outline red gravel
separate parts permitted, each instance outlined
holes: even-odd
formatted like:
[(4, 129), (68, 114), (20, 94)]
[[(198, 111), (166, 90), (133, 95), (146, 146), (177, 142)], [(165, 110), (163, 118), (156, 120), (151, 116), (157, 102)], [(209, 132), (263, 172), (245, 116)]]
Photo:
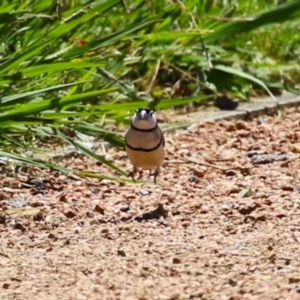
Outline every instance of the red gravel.
[[(300, 184), (299, 179), (300, 125), (300, 113), (295, 109), (288, 109), (281, 117), (262, 117), (258, 120), (196, 124), (189, 129), (166, 134), (168, 157), (157, 182), (161, 185), (112, 182), (107, 180), (83, 179), (73, 175), (57, 175), (52, 172), (38, 170), (36, 177), (41, 180), (32, 181), (33, 173), (11, 177), (1, 175), (0, 214), (0, 299), (123, 299), (127, 300), (224, 299), (300, 299), (300, 258), (299, 253), (300, 231)], [(116, 175), (88, 158), (77, 157), (66, 160), (61, 164), (96, 171), (110, 175)], [(124, 151), (111, 148), (107, 154), (119, 167), (130, 167)], [(143, 172), (143, 179), (147, 179), (148, 172)], [(19, 205), (27, 208), (11, 208)]]

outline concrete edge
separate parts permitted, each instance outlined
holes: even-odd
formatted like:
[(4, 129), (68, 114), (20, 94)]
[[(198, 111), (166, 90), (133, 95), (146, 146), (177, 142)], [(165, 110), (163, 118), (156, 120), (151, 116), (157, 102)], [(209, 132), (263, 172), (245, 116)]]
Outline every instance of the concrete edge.
[(257, 117), (263, 115), (271, 115), (276, 114), (279, 108), (286, 108), (298, 106), (300, 105), (300, 96), (287, 94), (277, 98), (277, 103), (272, 100), (263, 99), (240, 104), (237, 110), (231, 111), (214, 111), (209, 113), (211, 115), (205, 116), (206, 112), (200, 112), (200, 114), (196, 114), (192, 117), (194, 121), (196, 117), (198, 121), (204, 121), (227, 120), (239, 120), (241, 119), (246, 120)]
[(288, 93), (286, 93), (276, 98), (278, 102), (276, 102), (270, 98), (264, 98), (258, 99), (254, 101), (244, 103), (240, 103), (238, 109), (232, 111), (218, 110), (201, 110), (193, 112), (187, 114), (187, 119), (188, 117), (190, 125), (183, 125), (178, 128), (170, 128), (163, 130), (166, 132), (171, 132), (175, 130), (184, 129), (199, 123), (226, 120), (226, 121), (243, 120), (250, 120), (257, 117), (265, 115), (275, 115), (278, 111), (278, 109), (282, 109), (287, 108), (300, 106), (300, 96)]

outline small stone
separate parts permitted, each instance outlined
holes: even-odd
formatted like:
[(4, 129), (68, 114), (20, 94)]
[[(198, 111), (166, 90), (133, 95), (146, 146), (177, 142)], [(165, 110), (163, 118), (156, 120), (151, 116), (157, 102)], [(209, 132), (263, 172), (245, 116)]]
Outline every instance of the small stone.
[(295, 292), (300, 293), (300, 285), (296, 285), (294, 288)]
[(300, 153), (300, 144), (295, 144), (291, 145), (291, 151), (294, 153)]
[(263, 202), (265, 205), (270, 205), (274, 202), (270, 199), (264, 199)]
[(227, 170), (225, 173), (225, 175), (229, 177), (234, 176), (236, 175), (236, 171), (232, 170)]
[(250, 130), (248, 123), (243, 121), (237, 121), (235, 124), (236, 128), (239, 130)]
[(244, 222), (247, 223), (255, 223), (256, 222), (256, 218), (252, 215), (246, 215), (244, 219)]
[(226, 205), (222, 204), (221, 206), (221, 210), (226, 212), (230, 210), (232, 210)]
[(18, 223), (17, 223), (14, 225), (14, 229), (21, 230), (19, 231), (25, 232), (26, 230), (26, 229), (22, 224)]
[(229, 133), (230, 132), (236, 131), (236, 127), (235, 127), (234, 123), (231, 122), (227, 124), (226, 129)]
[(178, 257), (174, 257), (173, 260), (173, 264), (180, 264), (181, 262), (181, 261)]
[(300, 278), (298, 277), (291, 277), (288, 279), (288, 283), (291, 284), (299, 283), (300, 282)]
[(276, 153), (272, 154), (259, 154), (252, 156), (251, 161), (254, 164), (263, 164), (272, 163), (278, 161), (284, 161), (288, 160), (288, 156), (285, 154)]
[(4, 289), (8, 289), (10, 285), (9, 283), (3, 283), (2, 288)]
[(257, 125), (261, 125), (261, 124), (265, 123), (265, 119), (261, 118), (260, 116), (257, 120)]
[(228, 283), (228, 284), (232, 286), (236, 286), (237, 285), (237, 281), (231, 278), (229, 278)]
[(66, 199), (66, 194), (64, 193), (59, 197), (59, 201), (66, 203), (68, 202), (67, 197)]
[(288, 274), (289, 273), (293, 272), (293, 269), (288, 267), (289, 268), (283, 268), (278, 270), (278, 273), (284, 275)]
[(57, 240), (58, 239), (56, 235), (52, 233), (49, 233), (48, 238), (50, 239)]
[(224, 201), (222, 204), (222, 206), (225, 206), (229, 209), (234, 209), (235, 205), (233, 202), (229, 201)]
[(200, 211), (201, 214), (207, 214), (209, 211), (209, 209), (205, 207), (202, 207)]
[(139, 195), (141, 196), (145, 196), (149, 195), (149, 191), (142, 189), (140, 190), (139, 191)]
[(195, 273), (195, 275), (200, 276), (204, 274), (203, 271), (199, 270), (196, 270)]
[(254, 211), (258, 206), (257, 205), (255, 202), (251, 202), (253, 203), (248, 203), (244, 205), (243, 205), (238, 209), (239, 213), (243, 215), (247, 215)]
[(14, 208), (18, 208), (27, 206), (27, 199), (21, 198), (14, 198), (10, 200), (5, 200), (1, 202), (7, 205), (7, 207)]
[(105, 214), (105, 212), (104, 208), (97, 204), (96, 203), (94, 210), (95, 211), (103, 215)]
[(200, 178), (204, 177), (205, 173), (205, 171), (201, 169), (194, 169), (193, 172), (194, 174), (193, 175), (197, 177), (201, 177)]
[(261, 154), (256, 150), (251, 150), (247, 152), (247, 157), (251, 158), (252, 157), (255, 155)]
[(290, 192), (294, 191), (294, 186), (291, 184), (285, 184), (283, 185), (282, 186), (282, 190), (285, 191), (292, 191)]
[(126, 254), (124, 250), (120, 250), (120, 248), (117, 252), (118, 256), (126, 257)]
[(45, 193), (46, 185), (45, 181), (43, 179), (37, 178), (31, 178), (27, 180), (24, 185), (26, 187), (34, 187), (36, 189), (34, 193), (35, 194), (41, 193), (43, 194)]
[(266, 216), (262, 214), (260, 215), (255, 215), (256, 222), (257, 221), (265, 222), (267, 218), (266, 217)]
[(197, 183), (199, 182), (199, 178), (196, 176), (195, 175), (191, 175), (188, 180), (190, 181), (188, 182), (192, 182)]
[(43, 216), (42, 212), (39, 213), (33, 216), (33, 220), (39, 222), (43, 220), (44, 218), (44, 214)]
[(283, 211), (282, 213), (278, 213), (277, 212), (276, 217), (280, 219), (283, 218), (287, 217), (287, 216)]
[(209, 190), (214, 190), (215, 189), (215, 185), (211, 184), (207, 186), (206, 189), (206, 190), (211, 191)]
[(234, 242), (234, 247), (238, 249), (245, 248), (246, 247), (243, 241), (239, 240), (238, 240)]
[(130, 210), (130, 206), (126, 204), (122, 206), (121, 205), (120, 210), (122, 212), (128, 212)]
[(94, 218), (94, 213), (92, 211), (88, 211), (86, 214), (86, 216), (90, 218)]
[(76, 213), (74, 211), (70, 210), (69, 210), (65, 212), (64, 211), (64, 215), (68, 218), (72, 218), (76, 216)]
[(75, 233), (79, 233), (82, 229), (82, 227), (79, 227), (79, 226), (75, 228)]

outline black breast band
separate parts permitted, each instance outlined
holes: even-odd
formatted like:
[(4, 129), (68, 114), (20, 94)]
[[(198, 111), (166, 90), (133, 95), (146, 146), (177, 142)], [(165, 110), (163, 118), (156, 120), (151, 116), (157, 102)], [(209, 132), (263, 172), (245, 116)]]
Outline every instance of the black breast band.
[(131, 123), (131, 128), (136, 131), (143, 132), (150, 132), (154, 131), (157, 127), (158, 126), (156, 122), (156, 124), (155, 127), (148, 129), (141, 129), (136, 127), (132, 124)]
[(162, 145), (164, 146), (165, 143), (163, 134), (161, 134), (161, 138), (158, 144), (154, 147), (149, 149), (141, 148), (136, 148), (129, 145), (125, 139), (125, 146), (134, 151), (147, 152), (151, 152), (156, 150)]

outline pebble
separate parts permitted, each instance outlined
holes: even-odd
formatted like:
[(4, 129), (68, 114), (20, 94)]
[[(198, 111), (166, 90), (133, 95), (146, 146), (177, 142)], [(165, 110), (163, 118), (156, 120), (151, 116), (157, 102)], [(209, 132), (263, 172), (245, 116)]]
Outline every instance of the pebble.
[(21, 198), (14, 198), (10, 200), (5, 200), (1, 202), (5, 204), (9, 207), (12, 208), (14, 208), (25, 207), (27, 204), (27, 199)]
[(188, 182), (193, 182), (198, 183), (199, 181), (199, 177), (195, 176), (196, 175), (191, 175), (188, 180), (190, 181)]
[(238, 249), (245, 248), (246, 248), (245, 244), (242, 240), (238, 240), (234, 242), (234, 247)]
[(130, 206), (126, 204), (122, 206), (121, 205), (120, 210), (122, 212), (128, 212), (130, 210)]
[(294, 290), (298, 293), (300, 293), (300, 285), (296, 285), (294, 288)]
[(141, 196), (145, 196), (149, 195), (149, 191), (145, 190), (146, 189), (142, 189), (140, 190), (139, 191), (139, 195)]

